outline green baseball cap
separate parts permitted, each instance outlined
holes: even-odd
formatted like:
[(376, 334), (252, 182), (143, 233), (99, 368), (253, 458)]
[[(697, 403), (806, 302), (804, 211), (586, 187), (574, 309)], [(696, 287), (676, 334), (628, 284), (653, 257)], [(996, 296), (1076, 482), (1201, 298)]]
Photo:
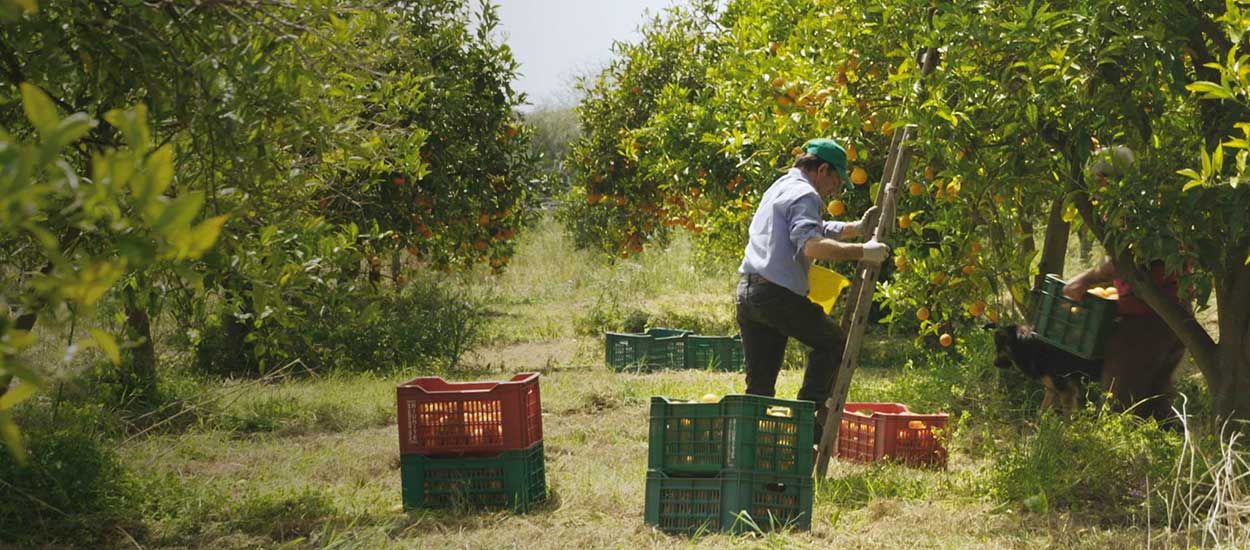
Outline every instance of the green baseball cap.
[(806, 142), (803, 148), (806, 153), (814, 155), (832, 165), (837, 171), (844, 182), (849, 182), (847, 170), (847, 157), (845, 149), (833, 139), (825, 138), (816, 138)]

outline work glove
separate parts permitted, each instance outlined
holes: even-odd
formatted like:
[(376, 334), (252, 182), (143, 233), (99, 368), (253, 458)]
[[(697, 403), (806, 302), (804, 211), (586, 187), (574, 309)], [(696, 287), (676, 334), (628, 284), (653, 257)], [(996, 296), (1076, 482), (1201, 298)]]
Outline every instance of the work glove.
[(889, 246), (878, 242), (873, 238), (861, 245), (863, 251), (862, 260), (878, 264), (882, 263), (889, 256)]
[(864, 235), (868, 231), (876, 227), (880, 213), (880, 208), (877, 206), (872, 206), (866, 211), (858, 222), (860, 231), (859, 235)]
[(847, 222), (842, 232), (843, 234), (850, 233), (861, 236), (865, 235), (868, 231), (875, 227), (880, 212), (879, 207), (873, 206), (866, 211), (859, 221), (851, 222)]

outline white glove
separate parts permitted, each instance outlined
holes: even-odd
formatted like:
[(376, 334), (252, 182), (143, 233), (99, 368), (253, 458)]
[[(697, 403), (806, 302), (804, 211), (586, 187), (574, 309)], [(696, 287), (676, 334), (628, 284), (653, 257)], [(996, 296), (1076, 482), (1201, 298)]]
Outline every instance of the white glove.
[(890, 248), (886, 245), (878, 242), (874, 238), (862, 244), (862, 260), (878, 264), (882, 263), (888, 256)]
[(876, 227), (880, 209), (879, 207), (874, 205), (867, 210), (856, 224), (859, 230), (858, 235), (864, 235), (869, 230)]

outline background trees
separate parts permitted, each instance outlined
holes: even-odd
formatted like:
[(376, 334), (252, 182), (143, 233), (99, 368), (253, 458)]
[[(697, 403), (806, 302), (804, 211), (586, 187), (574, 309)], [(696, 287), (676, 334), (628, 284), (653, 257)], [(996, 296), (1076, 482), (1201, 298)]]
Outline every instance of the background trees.
[[(225, 373), (255, 373), (320, 351), (316, 327), (373, 322), (414, 271), (468, 269), (479, 262), (502, 270), (512, 252), (515, 233), (530, 218), (540, 184), (527, 130), (515, 120), (512, 109), (524, 99), (509, 86), (517, 65), (495, 36), (498, 19), (489, 3), (475, 10), (459, 0), (282, 3), (155, 3), (82, 1), (9, 3), (0, 30), (0, 125), (13, 135), (6, 135), (3, 252), (5, 362), (0, 367), (0, 390), (16, 375), (23, 380), (0, 409), (31, 393), (40, 371), (10, 361), (41, 324), (58, 327), (83, 323), (120, 366), (104, 379), (120, 404), (145, 407), (158, 402), (155, 323), (173, 322), (169, 335), (184, 345), (200, 348), (200, 366)], [(84, 308), (101, 301), (116, 305), (118, 315), (95, 319)], [(384, 285), (382, 255), (392, 260)]]

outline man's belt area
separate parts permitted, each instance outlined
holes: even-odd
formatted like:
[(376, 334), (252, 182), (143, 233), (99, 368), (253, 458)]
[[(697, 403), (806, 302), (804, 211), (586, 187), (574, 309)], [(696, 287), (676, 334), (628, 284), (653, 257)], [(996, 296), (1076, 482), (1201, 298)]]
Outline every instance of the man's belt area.
[(749, 283), (757, 284), (761, 283), (776, 284), (771, 281), (758, 274), (751, 273), (744, 275)]

